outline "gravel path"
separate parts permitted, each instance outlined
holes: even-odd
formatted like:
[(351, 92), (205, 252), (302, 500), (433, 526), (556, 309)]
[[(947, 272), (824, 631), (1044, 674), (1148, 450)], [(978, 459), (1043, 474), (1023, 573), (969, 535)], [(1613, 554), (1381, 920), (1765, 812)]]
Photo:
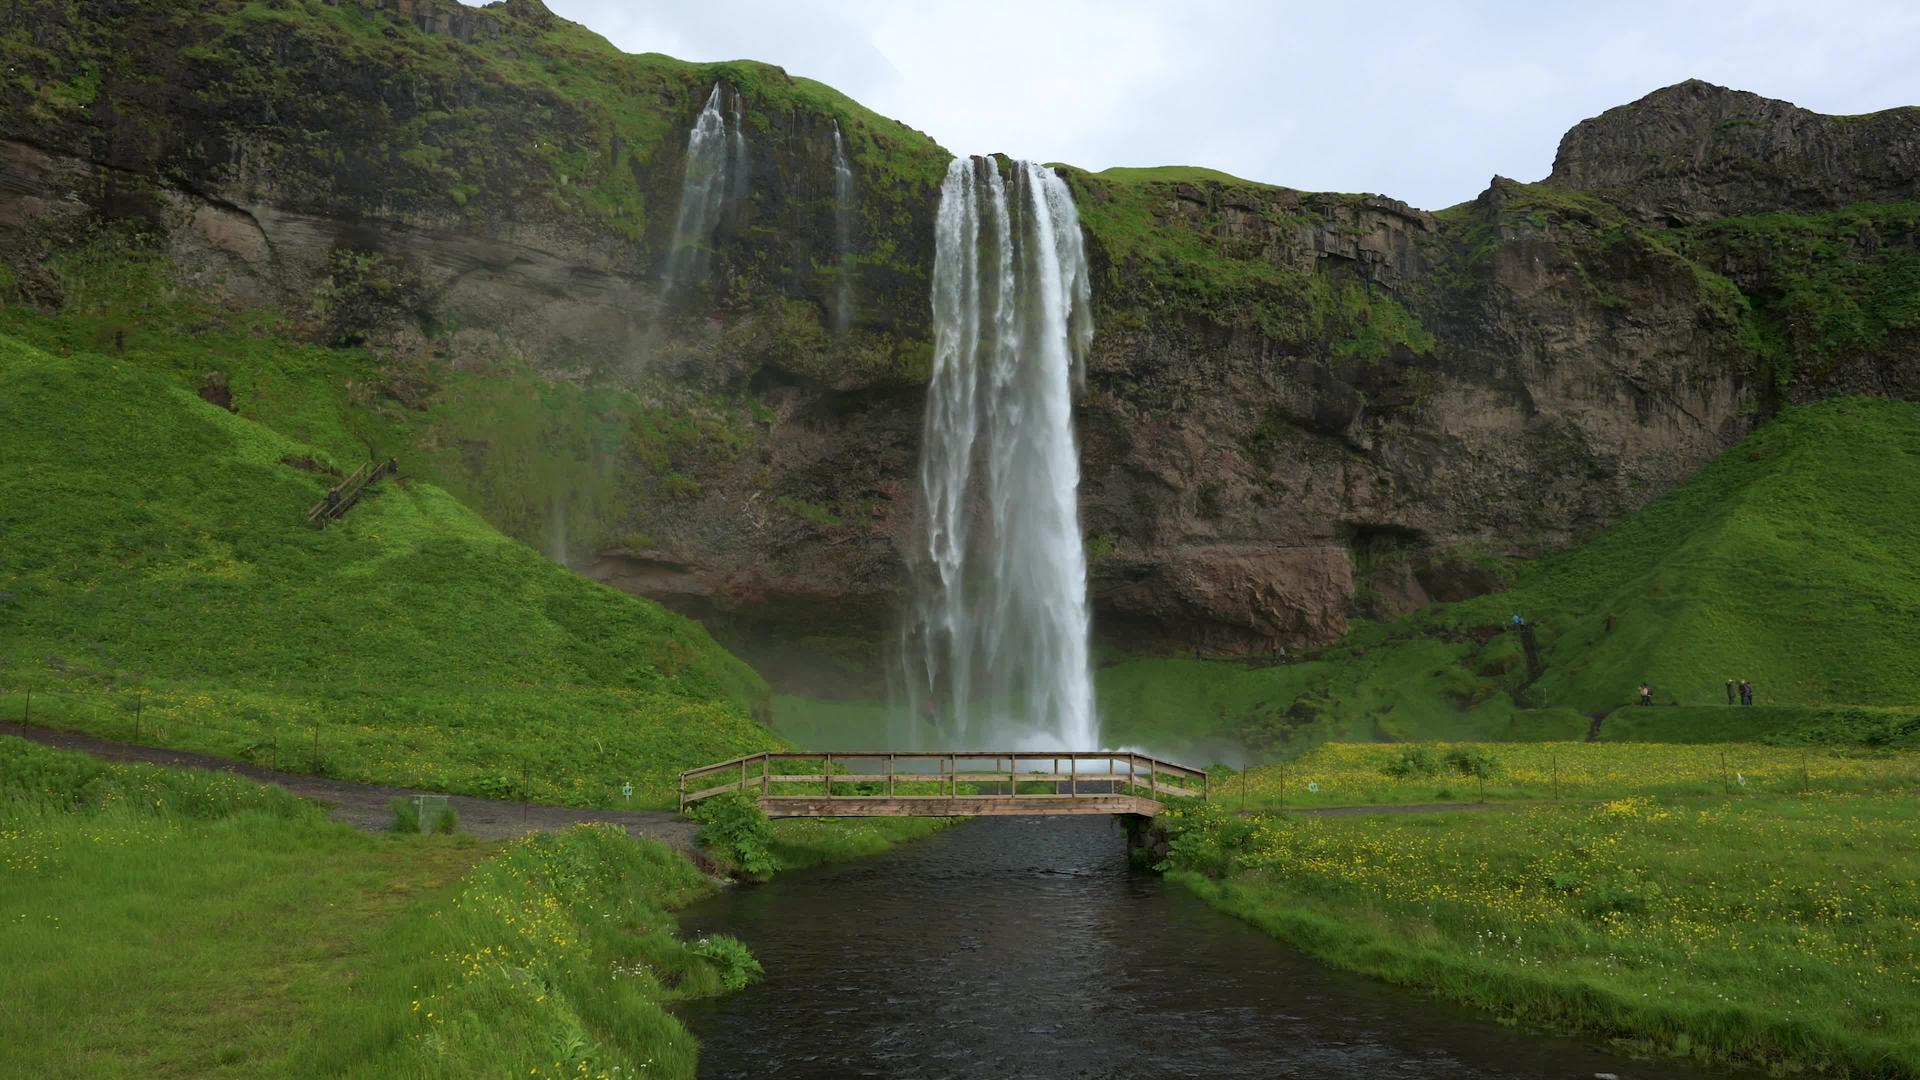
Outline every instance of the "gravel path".
[[(0, 734), (14, 735), (58, 749), (85, 752), (104, 759), (229, 772), (280, 787), (328, 806), (330, 818), (366, 831), (385, 831), (392, 822), (391, 798), (422, 793), (419, 789), (399, 788), (276, 771), (212, 755), (142, 746), (56, 729), (0, 721)], [(448, 799), (458, 814), (460, 831), (487, 838), (513, 837), (536, 831), (558, 831), (585, 822), (614, 823), (636, 836), (647, 837), (692, 852), (697, 826), (668, 811), (609, 811), (451, 795)], [(1497, 803), (1436, 803), (1282, 809), (1285, 813), (1312, 816), (1395, 815), (1485, 811), (1512, 805)]]
[(1390, 804), (1305, 808), (1281, 808), (1281, 812), (1309, 816), (1387, 815), (1405, 815), (1494, 810), (1514, 807), (1513, 803), (1429, 803), (1425, 804)]
[[(389, 802), (393, 797), (420, 794), (420, 790), (352, 782), (272, 770), (210, 755), (127, 744), (82, 733), (0, 722), (0, 734), (13, 735), (57, 749), (84, 752), (104, 759), (229, 772), (274, 785), (326, 805), (330, 818), (369, 832), (386, 831), (394, 817)], [(460, 831), (486, 838), (512, 837), (538, 831), (555, 831), (588, 822), (620, 825), (633, 835), (650, 838), (691, 852), (697, 827), (674, 813), (663, 811), (607, 811), (450, 795), (448, 799), (458, 815)]]

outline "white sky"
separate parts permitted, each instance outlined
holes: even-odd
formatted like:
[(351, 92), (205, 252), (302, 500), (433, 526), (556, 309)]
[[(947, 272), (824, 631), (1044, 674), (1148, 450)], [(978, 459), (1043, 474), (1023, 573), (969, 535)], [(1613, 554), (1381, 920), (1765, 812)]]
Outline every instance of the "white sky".
[(1920, 103), (1920, 3), (1909, 0), (1659, 0), (1655, 2), (1311, 2), (1083, 0), (546, 0), (553, 12), (588, 25), (628, 52), (660, 52), (688, 60), (758, 59), (826, 83), (877, 111), (923, 130), (955, 153), (1000, 153), (1097, 169), (1115, 165), (1197, 164), (1300, 189), (1381, 192), (1432, 210), (1473, 198), (1495, 173), (1529, 181), (1547, 175), (1559, 137), (1572, 123), (1692, 76), (1835, 114)]

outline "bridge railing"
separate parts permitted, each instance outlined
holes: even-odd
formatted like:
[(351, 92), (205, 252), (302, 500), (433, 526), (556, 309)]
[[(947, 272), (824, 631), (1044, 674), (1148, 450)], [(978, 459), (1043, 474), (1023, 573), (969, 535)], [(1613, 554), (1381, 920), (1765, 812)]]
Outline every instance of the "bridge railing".
[(763, 800), (872, 798), (913, 799), (997, 798), (1034, 802), (1039, 813), (1047, 801), (1133, 795), (1207, 798), (1207, 773), (1142, 754), (1122, 752), (912, 752), (840, 753), (768, 752), (745, 756), (679, 774), (680, 810), (700, 800), (731, 792), (748, 792)]

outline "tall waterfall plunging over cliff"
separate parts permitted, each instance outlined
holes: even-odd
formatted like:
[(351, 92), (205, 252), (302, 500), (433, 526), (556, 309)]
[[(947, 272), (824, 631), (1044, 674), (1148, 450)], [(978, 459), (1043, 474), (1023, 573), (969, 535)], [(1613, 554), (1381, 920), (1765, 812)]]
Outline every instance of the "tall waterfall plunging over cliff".
[(908, 735), (913, 742), (973, 748), (1078, 749), (1098, 746), (1089, 666), (1085, 555), (1077, 516), (1078, 457), (1072, 428), (1071, 399), (1092, 334), (1088, 269), (1071, 191), (1051, 169), (1020, 161), (1004, 178), (997, 160), (973, 158), (951, 162), (940, 194), (932, 293), (935, 352), (923, 428), (915, 598), (902, 645)]
[(662, 295), (669, 298), (679, 284), (704, 272), (710, 243), (727, 204), (745, 197), (749, 178), (747, 149), (740, 117), (741, 106), (738, 91), (732, 93), (731, 125), (723, 111), (723, 87), (717, 81), (689, 134), (680, 206), (671, 247), (662, 278)]
[(836, 119), (832, 127), (833, 141), (835, 249), (837, 275), (833, 328), (836, 333), (846, 333), (850, 316), (850, 268), (848, 264), (851, 224), (852, 177), (839, 124)]

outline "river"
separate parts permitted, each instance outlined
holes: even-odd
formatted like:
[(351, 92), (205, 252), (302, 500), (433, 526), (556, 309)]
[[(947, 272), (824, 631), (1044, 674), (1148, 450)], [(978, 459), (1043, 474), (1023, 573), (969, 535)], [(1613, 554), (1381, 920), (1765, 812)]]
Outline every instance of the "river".
[(1674, 1063), (1633, 1061), (1590, 1042), (1515, 1031), (1477, 1014), (1363, 977), (1333, 971), (1152, 874), (1129, 868), (1121, 825), (1106, 817), (982, 818), (876, 857), (782, 876), (769, 885), (731, 890), (682, 913), (686, 934), (731, 933), (746, 942), (768, 970), (764, 981), (734, 995), (687, 1004), (680, 1013), (702, 1043), (702, 1078), (1062, 1078), (1253, 1077), (1348, 1078), (1674, 1078), (1706, 1075)]

